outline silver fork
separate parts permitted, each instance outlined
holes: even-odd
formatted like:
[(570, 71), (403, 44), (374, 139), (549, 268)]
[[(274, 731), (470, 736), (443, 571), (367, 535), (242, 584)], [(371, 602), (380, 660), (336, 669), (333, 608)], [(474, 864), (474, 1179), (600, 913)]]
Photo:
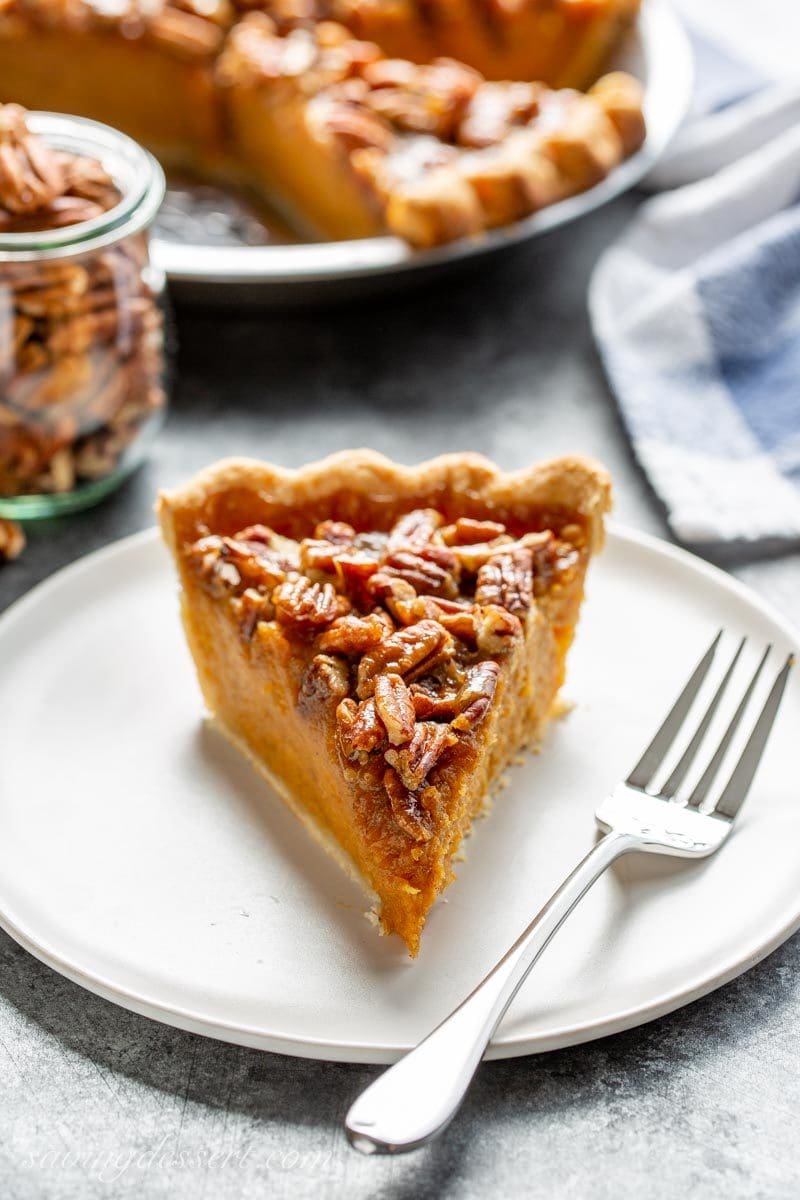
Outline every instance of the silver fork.
[(365, 1153), (399, 1153), (419, 1148), (440, 1134), (456, 1114), (495, 1029), (525, 978), (562, 923), (608, 866), (626, 852), (637, 851), (700, 859), (716, 852), (729, 835), (755, 775), (779, 707), (793, 659), (790, 654), (777, 675), (746, 742), (725, 783), (718, 787), (724, 763), (770, 652), (767, 647), (704, 770), (688, 797), (679, 792), (723, 699), (746, 642), (743, 638), (698, 724), (665, 782), (652, 790), (672, 745), (689, 723), (687, 718), (709, 673), (723, 634), (720, 630), (632, 772), (597, 809), (596, 819), (604, 835), (545, 905), (515, 943), (475, 990), (422, 1042), (369, 1086), (350, 1108), (344, 1124), (352, 1146)]

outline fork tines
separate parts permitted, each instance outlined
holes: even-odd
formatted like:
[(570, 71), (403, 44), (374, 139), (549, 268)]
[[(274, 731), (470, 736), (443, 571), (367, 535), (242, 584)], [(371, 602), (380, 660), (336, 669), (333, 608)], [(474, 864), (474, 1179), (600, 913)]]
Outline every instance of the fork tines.
[[(714, 814), (733, 820), (748, 793), (775, 719), (794, 659), (790, 653), (777, 674), (739, 757), (713, 805)], [(709, 674), (724, 632), (720, 629), (659, 729), (626, 780), (627, 784), (643, 791), (651, 789), (656, 775), (677, 738)], [(662, 799), (674, 800), (705, 740), (712, 722), (724, 699), (748, 639), (742, 638), (700, 720), (668, 778), (655, 792)], [(737, 731), (751, 704), (754, 692), (772, 650), (772, 646), (767, 646), (701, 776), (686, 801), (688, 807), (701, 808), (719, 777)]]

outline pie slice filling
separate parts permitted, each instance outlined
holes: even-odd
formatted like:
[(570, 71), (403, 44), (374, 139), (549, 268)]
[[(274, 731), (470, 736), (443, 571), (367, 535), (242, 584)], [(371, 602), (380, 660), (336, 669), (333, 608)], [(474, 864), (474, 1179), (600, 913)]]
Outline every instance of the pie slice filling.
[(398, 933), (415, 956), (427, 912), (453, 877), (453, 858), (502, 771), (522, 746), (538, 739), (552, 710), (578, 615), (589, 556), (602, 540), (602, 518), (609, 505), (609, 483), (602, 469), (583, 459), (564, 459), (505, 476), (478, 455), (448, 456), (409, 470), (365, 451), (339, 455), (296, 473), (239, 459), (221, 463), (159, 501), (160, 522), (180, 572), (184, 624), (206, 703), (224, 733), (249, 756), (312, 831), (371, 895), (382, 931)]

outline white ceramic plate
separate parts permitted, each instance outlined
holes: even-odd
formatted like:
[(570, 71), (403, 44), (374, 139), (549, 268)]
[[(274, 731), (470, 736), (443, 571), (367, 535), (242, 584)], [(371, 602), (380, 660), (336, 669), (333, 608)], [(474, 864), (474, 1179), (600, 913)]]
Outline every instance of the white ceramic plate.
[(516, 244), (581, 217), (633, 186), (654, 166), (685, 116), (690, 100), (693, 78), (693, 62), (690, 43), (668, 0), (646, 0), (639, 22), (612, 65), (629, 71), (644, 83), (648, 135), (643, 148), (598, 186), (502, 229), (426, 251), (414, 251), (400, 239), (388, 236), (348, 241), (266, 246), (226, 246), (182, 243), (162, 234), (153, 239), (152, 256), (184, 296), (218, 304), (225, 301), (304, 300), (360, 293), (371, 279), (374, 287), (382, 278), (390, 283), (408, 272), (437, 270), (461, 260)]
[[(542, 754), (511, 771), (511, 782), (474, 833), (457, 880), (430, 917), (419, 959), (412, 963), (397, 938), (381, 938), (363, 917), (364, 899), (249, 767), (204, 724), (201, 703), (179, 626), (172, 569), (154, 531), (129, 539), (80, 561), (42, 585), (0, 618), (0, 922), (25, 948), (68, 977), (136, 1012), (207, 1035), (290, 1054), (351, 1061), (389, 1061), (418, 1040), (470, 990), (594, 841), (594, 805), (632, 762), (718, 625), (753, 637), (747, 668), (766, 641), (783, 653), (796, 643), (792, 630), (756, 597), (720, 572), (664, 544), (618, 529), (594, 567), (567, 688), (578, 706), (552, 729)], [(519, 994), (493, 1041), (492, 1056), (510, 1056), (572, 1044), (636, 1025), (701, 995), (756, 963), (800, 925), (800, 798), (797, 793), (796, 742), (800, 719), (800, 676), (791, 680), (773, 738), (737, 831), (720, 855), (702, 864), (631, 855), (601, 880), (565, 926)]]

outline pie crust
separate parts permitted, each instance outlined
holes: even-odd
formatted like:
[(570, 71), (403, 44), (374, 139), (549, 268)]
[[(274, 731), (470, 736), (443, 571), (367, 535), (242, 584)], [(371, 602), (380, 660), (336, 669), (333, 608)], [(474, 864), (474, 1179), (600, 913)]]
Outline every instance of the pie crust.
[(553, 710), (578, 615), (589, 558), (601, 546), (611, 487), (604, 469), (584, 458), (564, 458), (506, 475), (477, 454), (448, 455), (409, 469), (366, 450), (346, 452), (294, 472), (245, 459), (222, 461), (158, 501), (162, 532), (179, 568), (184, 626), (207, 707), (222, 731), (248, 756), (314, 834), (371, 896), (382, 931), (398, 933), (415, 956), (428, 910), (451, 880), (458, 847), (503, 771), (522, 746), (537, 743)]

